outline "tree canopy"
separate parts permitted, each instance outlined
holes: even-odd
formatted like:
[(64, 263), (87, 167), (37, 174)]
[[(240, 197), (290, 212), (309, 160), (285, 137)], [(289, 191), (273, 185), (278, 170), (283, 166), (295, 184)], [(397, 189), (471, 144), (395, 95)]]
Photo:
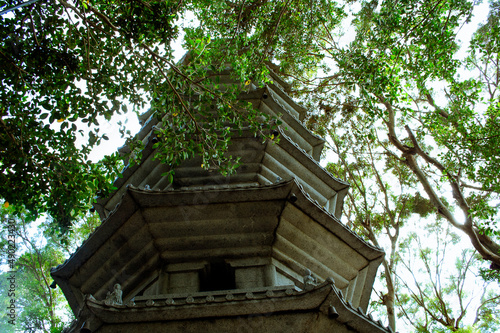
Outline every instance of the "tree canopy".
[[(324, 50), (331, 61), (333, 74), (319, 80), (297, 80), (299, 92), (307, 92), (310, 107), (318, 111), (311, 115), (310, 123), (319, 128), (327, 126), (342, 127), (348, 122), (357, 123), (362, 116), (368, 124), (359, 128), (363, 137), (380, 143), (378, 151), (409, 169), (418, 182), (418, 186), (435, 208), (438, 214), (467, 235), (474, 247), (484, 259), (491, 261), (494, 269), (499, 267), (498, 193), (499, 131), (498, 122), (499, 110), (498, 79), (498, 24), (498, 3), (492, 3), (488, 20), (471, 38), (467, 58), (459, 59), (459, 30), (470, 20), (474, 6), (469, 1), (383, 1), (385, 2), (365, 2), (353, 21), (356, 31), (355, 39), (347, 45), (340, 45), (335, 38), (324, 39)], [(370, 128), (383, 124), (376, 137)], [(443, 193), (447, 193), (448, 201), (442, 200)]]
[[(318, 60), (319, 44), (312, 36), (324, 35), (341, 21), (344, 13), (340, 5), (331, 1), (245, 1), (241, 3), (228, 1), (75, 1), (52, 0), (35, 2), (0, 16), (0, 64), (1, 141), (2, 145), (0, 195), (19, 212), (23, 206), (34, 216), (46, 212), (55, 218), (58, 227), (65, 231), (82, 210), (89, 208), (94, 194), (105, 195), (110, 191), (110, 181), (118, 172), (116, 155), (109, 156), (97, 164), (88, 160), (90, 150), (108, 137), (100, 129), (100, 124), (116, 114), (127, 111), (127, 105), (137, 112), (150, 108), (160, 118), (167, 116), (179, 124), (176, 131), (159, 132), (160, 160), (173, 166), (196, 154), (202, 155), (208, 167), (211, 163), (230, 173), (234, 162), (224, 156), (229, 138), (229, 131), (220, 131), (224, 122), (240, 126), (243, 119), (256, 126), (256, 121), (240, 106), (232, 105), (234, 100), (229, 92), (222, 94), (212, 88), (209, 71), (217, 71), (230, 64), (240, 82), (262, 82), (268, 72), (265, 62), (278, 61), (293, 74), (313, 69)], [(185, 67), (174, 64), (172, 44), (180, 34), (179, 21), (187, 11), (193, 12), (201, 22), (199, 26), (184, 29), (186, 49), (191, 50), (191, 60)], [(198, 104), (188, 109), (182, 97), (197, 94)], [(206, 101), (216, 106), (216, 113), (206, 111)], [(2, 10), (14, 5), (11, 0), (0, 2)], [(129, 144), (140, 152), (140, 144), (129, 138)], [(81, 136), (89, 140), (84, 145), (78, 143)]]

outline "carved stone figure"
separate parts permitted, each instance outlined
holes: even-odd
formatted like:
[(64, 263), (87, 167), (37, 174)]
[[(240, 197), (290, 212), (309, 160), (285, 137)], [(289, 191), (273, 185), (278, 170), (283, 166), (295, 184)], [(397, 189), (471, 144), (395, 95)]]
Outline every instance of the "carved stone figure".
[(312, 276), (312, 274), (310, 270), (308, 269), (307, 268), (306, 273), (303, 278), (304, 285), (304, 289), (306, 290), (310, 290), (314, 288), (315, 285), (316, 287), (317, 282), (316, 278)]
[(108, 292), (105, 300), (105, 304), (108, 305), (121, 305), (123, 304), (122, 299), (122, 294), (121, 285), (117, 283), (117, 284), (114, 285), (114, 289), (113, 292)]

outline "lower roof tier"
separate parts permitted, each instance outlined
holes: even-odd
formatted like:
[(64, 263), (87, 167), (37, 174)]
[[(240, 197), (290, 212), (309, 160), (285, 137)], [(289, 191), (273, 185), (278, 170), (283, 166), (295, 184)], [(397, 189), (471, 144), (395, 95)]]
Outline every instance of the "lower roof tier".
[(90, 295), (86, 297), (81, 311), (69, 332), (78, 332), (81, 327), (97, 333), (132, 332), (161, 332), (232, 332), (239, 331), (292, 332), (392, 333), (391, 328), (387, 328), (360, 309), (356, 309), (350, 303), (345, 302), (341, 291), (337, 289), (333, 280), (329, 280), (308, 290), (300, 291), (289, 287), (277, 288), (264, 288), (240, 291), (226, 291), (192, 294), (162, 295), (151, 298), (137, 298), (122, 305), (118, 305), (96, 299)]
[[(258, 270), (249, 270), (250, 267), (262, 266), (262, 274), (268, 274), (269, 268), (274, 272), (274, 277), (261, 279), (263, 286), (268, 286), (291, 283), (303, 288), (301, 278), (309, 271), (315, 280), (322, 281), (330, 277), (335, 279), (337, 287), (345, 293), (346, 300), (366, 310), (377, 269), (384, 256), (383, 251), (366, 243), (311, 198), (294, 179), (264, 186), (207, 190), (162, 191), (144, 190), (128, 187), (118, 206), (101, 225), (65, 263), (53, 269), (51, 275), (64, 292), (75, 314), (82, 305), (86, 293), (102, 299), (117, 283), (121, 284), (125, 301), (134, 297), (153, 283), (159, 283), (163, 276), (181, 279), (188, 277), (195, 279), (206, 270), (205, 262), (221, 268), (220, 263), (227, 265), (237, 279), (247, 279), (235, 282), (234, 289), (240, 284), (248, 286), (248, 274), (260, 274)], [(173, 271), (179, 272), (185, 264), (194, 275), (175, 275)], [(258, 286), (258, 275), (251, 284)], [(182, 284), (175, 286), (176, 290), (182, 290)]]

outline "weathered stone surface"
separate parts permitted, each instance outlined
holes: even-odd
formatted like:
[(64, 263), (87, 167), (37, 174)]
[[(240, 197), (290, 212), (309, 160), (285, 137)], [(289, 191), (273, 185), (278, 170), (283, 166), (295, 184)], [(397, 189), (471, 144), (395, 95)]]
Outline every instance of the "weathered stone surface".
[[(145, 292), (150, 294), (162, 288), (176, 292), (184, 289), (197, 292), (199, 275), (203, 265), (217, 259), (225, 263), (235, 271), (235, 283), (245, 287), (289, 283), (302, 287), (304, 273), (308, 268), (318, 280), (322, 281), (331, 276), (335, 278), (338, 288), (352, 290), (350, 301), (357, 306), (367, 307), (376, 270), (384, 254), (360, 239), (334, 217), (328, 214), (308, 198), (295, 181), (288, 181), (277, 184), (240, 189), (229, 189), (206, 191), (150, 191), (129, 188), (122, 200), (121, 204), (72, 257), (69, 262), (53, 270), (52, 275), (64, 292), (80, 290), (81, 295), (90, 294), (101, 300), (116, 282), (122, 285), (125, 301)], [(68, 298), (75, 312), (81, 305), (81, 296)], [(292, 193), (296, 196), (292, 203), (289, 199)]]
[(158, 332), (186, 332), (204, 331), (213, 332), (239, 332), (243, 324), (247, 331), (288, 332), (387, 332), (386, 329), (343, 301), (338, 290), (330, 280), (305, 291), (296, 290), (292, 287), (279, 287), (257, 288), (245, 290), (205, 292), (192, 294), (162, 295), (151, 297), (137, 297), (136, 303), (126, 306), (112, 305), (90, 298), (86, 299), (84, 308), (85, 318), (80, 319), (96, 332), (141, 332), (147, 330)]

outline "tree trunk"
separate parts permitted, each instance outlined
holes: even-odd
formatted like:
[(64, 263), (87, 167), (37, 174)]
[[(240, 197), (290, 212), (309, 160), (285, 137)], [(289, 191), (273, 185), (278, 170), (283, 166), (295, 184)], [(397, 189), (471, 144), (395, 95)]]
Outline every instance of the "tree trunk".
[(385, 272), (385, 276), (387, 287), (387, 293), (383, 297), (383, 302), (386, 308), (390, 327), (393, 331), (396, 331), (396, 322), (394, 305), (395, 295), (394, 283), (393, 274), (390, 269), (388, 262), (384, 258), (384, 263), (383, 261)]

